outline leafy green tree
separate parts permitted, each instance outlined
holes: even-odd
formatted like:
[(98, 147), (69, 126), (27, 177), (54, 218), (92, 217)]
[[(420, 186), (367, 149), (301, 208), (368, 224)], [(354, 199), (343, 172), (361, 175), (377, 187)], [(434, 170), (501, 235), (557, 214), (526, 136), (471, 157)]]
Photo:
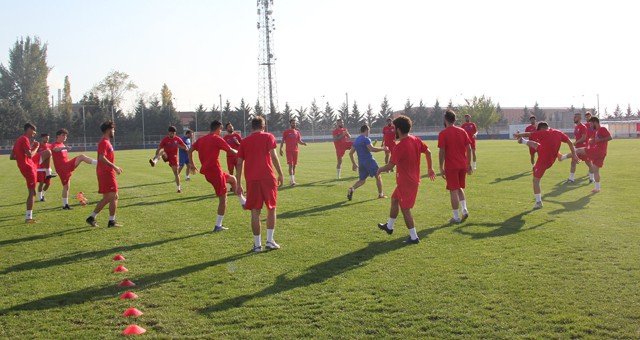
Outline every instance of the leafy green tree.
[(235, 123), (234, 126), (240, 122), (242, 121), (237, 121), (232, 115), (233, 110), (229, 101), (230, 100), (226, 100), (225, 104), (222, 110), (222, 118), (213, 118), (216, 119), (221, 119), (221, 121), (224, 125), (224, 122), (228, 121), (232, 121), (232, 124)]
[(501, 119), (496, 109), (496, 105), (492, 101), (490, 97), (486, 97), (483, 95), (480, 97), (475, 96), (471, 99), (465, 99), (465, 105), (464, 105), (458, 109), (458, 119), (461, 120), (464, 115), (469, 114), (478, 127), (478, 129), (484, 129), (488, 135), (490, 131), (490, 129)]
[(392, 116), (393, 111), (388, 101), (387, 97), (386, 95), (381, 103), (379, 113), (375, 122), (373, 123), (375, 127), (383, 127), (386, 123), (386, 119)]
[(162, 106), (165, 107), (169, 107), (169, 106), (173, 107), (173, 97), (172, 93), (168, 87), (166, 83), (164, 83), (161, 89), (161, 93)]
[(408, 97), (404, 107), (403, 114), (411, 119), (413, 123), (415, 117), (414, 116), (413, 104)]
[(62, 101), (60, 105), (60, 125), (71, 129), (72, 123), (72, 106), (71, 87), (69, 77), (65, 76), (64, 82), (63, 95)]
[(26, 120), (27, 115), (20, 105), (16, 105), (7, 100), (0, 100), (0, 135), (3, 139), (7, 138), (14, 139), (18, 137), (23, 132), (22, 128)]
[(299, 126), (300, 130), (306, 128), (309, 123), (309, 118), (307, 113), (307, 109), (302, 106), (299, 107), (301, 108), (296, 109), (295, 112)]
[(282, 118), (284, 125), (280, 127), (285, 129), (289, 127), (289, 121), (292, 119), (296, 119), (295, 113), (293, 111), (289, 105), (288, 102), (285, 102), (285, 106), (283, 111), (282, 114)]
[(234, 125), (234, 128), (238, 129), (242, 129), (244, 135), (245, 134), (250, 133), (246, 130), (250, 130), (250, 126), (249, 121), (254, 118), (252, 113), (253, 109), (249, 104), (245, 102), (244, 98), (241, 98), (240, 106), (236, 107), (235, 110), (238, 116), (242, 118), (242, 124)]
[(414, 127), (418, 128), (419, 127), (426, 127), (426, 123), (428, 119), (428, 113), (429, 115), (428, 109), (424, 104), (422, 100), (421, 100), (416, 108), (412, 110), (413, 112), (413, 116), (409, 118), (411, 118), (413, 122)]
[(322, 121), (322, 128), (326, 129), (330, 129), (333, 127), (335, 122), (337, 118), (335, 113), (334, 110), (329, 103), (328, 101), (323, 112)]
[(318, 106), (315, 99), (314, 99), (311, 104), (309, 111), (309, 115), (308, 115), (310, 126), (311, 124), (312, 131), (319, 129), (321, 127), (323, 120), (323, 116), (322, 112)]
[(504, 112), (501, 107), (499, 103), (497, 103), (496, 108), (496, 112), (498, 113), (499, 119), (497, 124), (500, 125), (508, 125), (508, 121), (504, 115)]
[(438, 99), (437, 98), (432, 111), (428, 116), (427, 126), (432, 126), (441, 127), (443, 123), (443, 116), (445, 111), (441, 107)]
[(542, 121), (546, 120), (546, 115), (544, 112), (539, 106), (538, 102), (536, 102), (533, 108), (533, 115), (536, 117), (537, 121)]
[(633, 117), (633, 113), (630, 105), (629, 103), (627, 108), (625, 117), (628, 118), (629, 118)]
[[(109, 100), (115, 108), (119, 108), (125, 94), (129, 91), (137, 88), (137, 85), (133, 82), (129, 80), (129, 75), (123, 72), (114, 70), (109, 73), (101, 82), (94, 86), (92, 92), (101, 97)], [(169, 102), (165, 103), (165, 99), (163, 96), (163, 106), (171, 105)], [(163, 90), (166, 86), (166, 83), (163, 87)]]
[[(194, 112), (194, 119), (190, 123), (189, 128), (193, 131), (208, 131), (210, 122), (212, 121), (212, 113), (207, 111), (207, 109), (201, 102), (196, 108)], [(197, 122), (197, 127), (196, 125)]]
[(618, 119), (622, 117), (623, 115), (622, 111), (619, 104), (617, 104), (612, 116), (614, 117), (612, 118)]
[(521, 123), (529, 123), (529, 119), (531, 115), (531, 113), (526, 104), (523, 110), (523, 114), (521, 118)]
[(364, 123), (364, 117), (362, 113), (360, 111), (357, 102), (354, 100), (351, 113), (347, 116), (347, 121), (349, 128), (349, 129), (353, 129), (355, 131), (360, 131), (358, 130)]
[(256, 100), (256, 103), (254, 107), (254, 116), (263, 116), (264, 118), (264, 109), (261, 105), (259, 100)]
[(376, 113), (374, 113), (374, 112), (370, 104), (369, 104), (364, 114), (364, 119), (367, 125), (371, 127), (373, 124), (377, 119)]
[(347, 127), (347, 128), (351, 128), (348, 126), (349, 118), (349, 112), (348, 104), (345, 102), (343, 102), (338, 110), (338, 112), (337, 117), (342, 118), (344, 122)]

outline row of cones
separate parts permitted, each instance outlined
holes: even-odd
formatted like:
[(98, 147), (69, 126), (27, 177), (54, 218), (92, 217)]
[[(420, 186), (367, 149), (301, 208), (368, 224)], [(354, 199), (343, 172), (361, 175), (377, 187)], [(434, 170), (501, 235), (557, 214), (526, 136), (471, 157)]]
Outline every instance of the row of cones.
[[(134, 324), (127, 327), (122, 333), (124, 335), (136, 335), (145, 333), (146, 329)], [(122, 315), (124, 317), (134, 317), (141, 316), (143, 313), (139, 310), (133, 307), (131, 307), (125, 311)], [(121, 300), (128, 299), (135, 299), (139, 297), (136, 294), (130, 291), (128, 291), (119, 297)], [(132, 287), (136, 285), (132, 280), (125, 279), (120, 283), (119, 282), (118, 287)], [(121, 265), (118, 265), (112, 272), (128, 272), (128, 269)], [(114, 261), (125, 261), (125, 259), (122, 255), (118, 254), (111, 259)]]

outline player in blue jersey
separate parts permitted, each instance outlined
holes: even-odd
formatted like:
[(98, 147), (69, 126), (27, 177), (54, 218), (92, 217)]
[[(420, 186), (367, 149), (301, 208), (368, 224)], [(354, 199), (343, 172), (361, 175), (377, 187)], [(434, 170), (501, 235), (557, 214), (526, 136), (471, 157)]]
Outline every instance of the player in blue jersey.
[(185, 180), (188, 181), (192, 180), (189, 176), (191, 172), (190, 167), (190, 163), (188, 155), (188, 151), (191, 147), (192, 141), (192, 130), (186, 130), (184, 136), (180, 138), (186, 144), (187, 150), (179, 149), (179, 162), (178, 175), (180, 174), (182, 169), (186, 164), (186, 176)]
[[(378, 148), (373, 146), (369, 137), (369, 128), (367, 125), (363, 125), (360, 129), (361, 134), (356, 139), (351, 147), (349, 155), (352, 163), (353, 172), (359, 169), (359, 179), (353, 186), (348, 189), (347, 197), (350, 201), (355, 190), (366, 182), (367, 177), (375, 177), (378, 190), (378, 198), (386, 198), (383, 192), (381, 175), (377, 173), (379, 167), (376, 161), (373, 157), (372, 152), (379, 152), (389, 150), (386, 146)], [(357, 153), (359, 166), (356, 163), (354, 157), (354, 153)]]

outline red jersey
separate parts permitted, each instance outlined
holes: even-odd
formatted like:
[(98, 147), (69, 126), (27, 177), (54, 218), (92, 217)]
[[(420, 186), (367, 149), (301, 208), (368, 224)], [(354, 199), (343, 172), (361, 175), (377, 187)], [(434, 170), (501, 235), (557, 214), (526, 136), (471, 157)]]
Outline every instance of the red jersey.
[[(66, 149), (64, 149), (60, 151), (53, 151), (52, 154), (54, 164), (56, 168), (56, 169), (64, 167), (64, 166), (68, 161), (68, 153)], [(55, 142), (52, 146), (52, 150), (54, 148), (64, 148), (66, 147), (64, 143), (59, 142)]]
[(388, 126), (388, 125), (384, 127), (382, 131), (383, 135), (383, 144), (388, 147), (396, 144), (396, 140), (397, 138), (396, 133), (395, 126)]
[(232, 148), (230, 146), (221, 136), (211, 133), (199, 138), (192, 146), (192, 149), (197, 150), (199, 159), (201, 164), (200, 173), (203, 174), (214, 174), (221, 173), (222, 171), (219, 161), (219, 156), (220, 150), (228, 151)]
[(421, 154), (426, 154), (428, 149), (421, 139), (415, 136), (411, 135), (400, 140), (391, 155), (390, 162), (396, 165), (396, 183), (400, 186), (408, 187), (409, 186), (416, 187), (420, 182), (420, 164)]
[(22, 134), (16, 141), (13, 147), (12, 151), (15, 156), (18, 167), (22, 169), (26, 167), (32, 168), (36, 168), (36, 166), (32, 161), (31, 157), (27, 157), (27, 153), (30, 153), (31, 149), (31, 145), (28, 137)]
[[(37, 151), (39, 153), (46, 150), (52, 150), (52, 144), (48, 143), (40, 143), (40, 144)], [(47, 158), (46, 160), (41, 163), (37, 165), (39, 169), (46, 169), (50, 167), (50, 158)]]
[(332, 134), (334, 138), (341, 133), (345, 133), (340, 139), (336, 140), (334, 139), (334, 144), (336, 148), (341, 147), (346, 147), (347, 143), (348, 143), (347, 138), (348, 138), (346, 134), (348, 131), (347, 129), (343, 127), (344, 128), (338, 128), (334, 129)]
[(271, 159), (270, 150), (275, 149), (277, 146), (276, 139), (272, 134), (263, 132), (254, 132), (244, 139), (238, 151), (238, 157), (244, 159), (244, 163), (245, 179), (247, 182), (252, 181), (268, 179), (269, 180), (275, 180), (275, 176)]
[(596, 131), (596, 129), (594, 129), (590, 126), (592, 125), (588, 123), (586, 124), (587, 130), (587, 138), (586, 142), (588, 147), (589, 147), (593, 144), (591, 144), (590, 140), (595, 137)]
[(288, 152), (293, 151), (298, 151), (298, 143), (301, 142), (301, 135), (299, 131), (294, 129), (289, 129), (285, 131), (284, 131), (282, 139), (283, 140), (285, 141), (286, 149)]
[(181, 138), (176, 135), (172, 138), (166, 137), (164, 137), (160, 143), (159, 147), (164, 149), (164, 150), (170, 158), (173, 157), (177, 157), (177, 153), (180, 145), (186, 147), (186, 145), (182, 140)]
[[(607, 152), (608, 142), (609, 141), (605, 141), (601, 142), (597, 142), (591, 143), (591, 147), (592, 149), (596, 149), (599, 154), (604, 154), (605, 156)], [(595, 131), (595, 137), (599, 138), (603, 138), (610, 137), (610, 133), (606, 127), (602, 126), (596, 130)]]
[[(225, 135), (223, 138), (233, 150), (238, 150), (240, 145), (242, 141), (242, 137), (238, 133), (234, 132), (233, 133)], [(230, 154), (228, 154), (228, 156), (233, 156)]]
[[(537, 131), (537, 125), (530, 125), (525, 128), (525, 132), (533, 132)], [(530, 140), (535, 141), (536, 141), (533, 136), (530, 136)]]
[(568, 136), (561, 131), (549, 128), (551, 129), (541, 130), (533, 132), (531, 134), (532, 139), (536, 137), (536, 141), (540, 144), (537, 150), (539, 156), (539, 160), (543, 160), (547, 164), (553, 164), (557, 158), (557, 155), (560, 148), (562, 142), (567, 142), (570, 140)]
[[(587, 129), (588, 129), (586, 125), (581, 123), (579, 123), (575, 125), (574, 132), (575, 139), (576, 141), (580, 139), (584, 136), (587, 135)], [(580, 143), (576, 143), (575, 146), (577, 148), (581, 148), (585, 146), (586, 146), (587, 140), (585, 139), (586, 140)]]
[(466, 132), (462, 128), (454, 126), (450, 126), (441, 131), (438, 136), (438, 148), (445, 148), (445, 160), (444, 162), (445, 168), (450, 170), (457, 169), (464, 169), (468, 168), (467, 145), (472, 144)]
[(469, 138), (475, 138), (474, 136), (477, 132), (477, 127), (475, 123), (471, 122), (469, 123), (463, 123), (461, 126), (461, 127), (467, 134)]
[[(97, 151), (98, 159), (100, 155), (104, 155), (106, 159), (112, 163), (114, 163), (115, 155), (113, 147), (108, 138), (102, 138), (98, 144)], [(98, 161), (96, 171), (98, 175), (103, 174), (108, 174), (115, 173), (115, 170), (111, 167), (105, 164), (100, 161)]]

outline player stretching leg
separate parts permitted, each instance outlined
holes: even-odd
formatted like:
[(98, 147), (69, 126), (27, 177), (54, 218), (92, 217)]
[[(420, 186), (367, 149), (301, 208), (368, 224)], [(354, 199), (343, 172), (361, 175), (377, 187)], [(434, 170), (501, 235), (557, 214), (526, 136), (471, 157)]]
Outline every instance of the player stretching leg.
[(45, 194), (50, 186), (52, 176), (47, 176), (47, 172), (51, 173), (50, 165), (51, 157), (50, 159), (52, 146), (49, 142), (50, 137), (48, 133), (42, 133), (41, 136), (41, 141), (38, 148), (38, 153), (40, 156), (38, 162), (33, 161), (37, 166), (37, 177), (38, 187), (37, 191), (39, 195), (39, 199), (42, 203), (46, 201)]
[(188, 150), (187, 147), (180, 137), (176, 136), (177, 129), (173, 126), (168, 127), (168, 134), (160, 143), (156, 151), (154, 158), (149, 160), (152, 167), (154, 167), (160, 157), (161, 158), (168, 163), (173, 172), (178, 193), (181, 193), (181, 184), (178, 172), (178, 157), (177, 155), (178, 149)]
[(593, 138), (589, 140), (589, 147), (576, 150), (579, 156), (583, 154), (587, 156), (592, 161), (591, 168), (591, 173), (593, 173), (595, 182), (595, 188), (590, 192), (595, 193), (600, 192), (600, 170), (603, 166), (604, 160), (607, 154), (608, 142), (613, 139), (607, 128), (600, 125), (600, 120), (596, 117), (591, 117), (589, 123), (591, 127), (595, 132)]
[(296, 120), (291, 118), (290, 123), (290, 129), (284, 131), (282, 139), (280, 146), (280, 156), (283, 156), (283, 147), (286, 142), (286, 156), (288, 167), (288, 172), (290, 176), (290, 186), (296, 186), (295, 177), (296, 168), (298, 157), (298, 144), (306, 146), (307, 144), (301, 140), (301, 136), (300, 132), (296, 128)]
[(26, 202), (26, 214), (25, 223), (31, 224), (38, 222), (33, 217), (33, 208), (35, 200), (37, 175), (36, 166), (32, 158), (37, 155), (37, 151), (39, 144), (36, 140), (32, 145), (29, 140), (34, 137), (36, 133), (36, 125), (27, 122), (24, 126), (24, 134), (17, 139), (13, 147), (10, 157), (11, 160), (15, 160), (20, 171), (26, 181), (28, 192), (28, 196)]
[[(229, 145), (233, 149), (237, 151), (242, 141), (242, 138), (240, 134), (234, 131), (233, 125), (229, 122), (225, 124), (225, 129), (226, 133), (223, 138)], [(235, 170), (237, 166), (237, 153), (227, 152), (227, 165), (229, 174), (233, 175)]]
[(351, 149), (352, 143), (350, 140), (351, 137), (348, 131), (344, 126), (342, 119), (337, 119), (336, 124), (336, 129), (334, 129), (332, 133), (337, 159), (337, 178), (340, 179), (341, 177), (341, 169), (342, 159), (346, 151)]
[[(396, 141), (397, 137), (396, 130), (395, 126), (392, 124), (392, 120), (393, 119), (389, 118), (386, 120), (387, 124), (382, 130), (383, 138), (383, 142), (382, 146), (385, 146), (389, 149), (385, 153), (385, 164), (388, 164), (390, 155), (391, 155), (396, 145)], [(393, 172), (393, 169), (389, 170)]]
[[(354, 141), (349, 154), (352, 164), (353, 171), (359, 170), (359, 179), (353, 186), (348, 189), (347, 196), (348, 200), (352, 200), (353, 192), (359, 187), (365, 184), (367, 177), (375, 177), (378, 190), (378, 198), (386, 198), (383, 192), (383, 186), (381, 176), (378, 171), (379, 167), (376, 161), (373, 157), (372, 152), (388, 151), (388, 147), (382, 147), (380, 148), (372, 146), (370, 138), (368, 137), (370, 129), (367, 125), (363, 125), (360, 129), (361, 134)], [(359, 166), (356, 163), (353, 156), (357, 151)]]

